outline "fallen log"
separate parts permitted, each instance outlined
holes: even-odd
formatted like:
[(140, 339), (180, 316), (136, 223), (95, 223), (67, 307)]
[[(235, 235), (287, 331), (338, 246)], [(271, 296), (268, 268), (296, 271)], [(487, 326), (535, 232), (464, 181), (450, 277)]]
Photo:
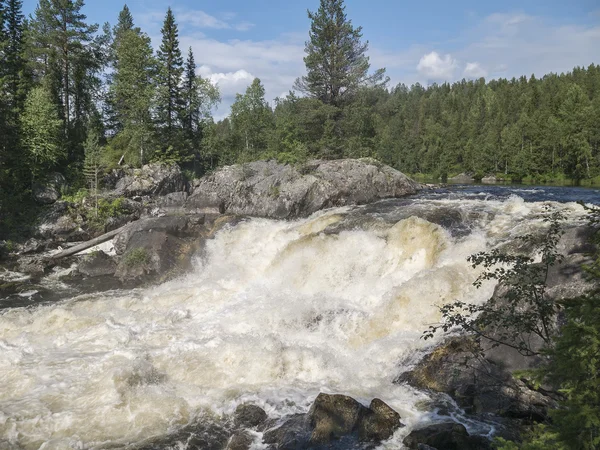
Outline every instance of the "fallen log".
[(65, 257), (71, 256), (87, 249), (100, 244), (109, 240), (113, 238), (127, 227), (130, 225), (128, 224), (117, 229), (104, 234), (100, 236), (80, 244), (74, 246), (57, 254), (50, 257), (50, 263)]

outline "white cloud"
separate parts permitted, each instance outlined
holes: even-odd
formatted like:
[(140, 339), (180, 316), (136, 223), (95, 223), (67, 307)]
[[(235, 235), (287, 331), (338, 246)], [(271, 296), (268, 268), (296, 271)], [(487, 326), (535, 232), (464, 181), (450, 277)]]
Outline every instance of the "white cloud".
[[(393, 86), (401, 82), (407, 84), (447, 81), (452, 82), (463, 78), (496, 78), (535, 74), (539, 76), (549, 72), (570, 71), (574, 66), (600, 62), (600, 26), (595, 22), (591, 25), (569, 24), (557, 25), (543, 18), (522, 14), (499, 14), (480, 19), (475, 25), (460, 32), (450, 40), (452, 47), (445, 47), (443, 43), (424, 42), (405, 48), (386, 48), (372, 44), (369, 52), (372, 68), (386, 67)], [(269, 39), (217, 39), (211, 35), (205, 36), (198, 30), (246, 30), (253, 26), (232, 12), (215, 16), (177, 9), (175, 18), (181, 23), (180, 42), (182, 49), (193, 48), (196, 60), (201, 65), (197, 72), (202, 76), (218, 82), (223, 100), (216, 117), (222, 117), (228, 113), (236, 93), (243, 93), (254, 77), (260, 78), (266, 89), (266, 97), (269, 102), (292, 89), (295, 79), (304, 73), (304, 44), (309, 30), (293, 30)], [(150, 30), (155, 46), (160, 42), (160, 27), (165, 14), (147, 14), (152, 24), (142, 28)]]
[(208, 78), (213, 84), (218, 85), (220, 89), (229, 92), (233, 92), (233, 90), (248, 86), (254, 80), (255, 76), (245, 70), (242, 69), (234, 72), (222, 73), (211, 73), (203, 75), (203, 76)]
[(487, 76), (487, 71), (477, 62), (468, 62), (465, 67), (463, 74), (466, 78), (476, 79)]
[(223, 29), (231, 28), (231, 25), (227, 22), (221, 20), (200, 10), (194, 11), (180, 11), (178, 15), (178, 21), (183, 24), (189, 25), (200, 28)]
[(202, 65), (198, 68), (198, 73), (214, 82), (218, 83), (222, 99), (222, 103), (218, 110), (220, 114), (229, 112), (230, 106), (234, 100), (236, 93), (244, 93), (255, 77), (260, 78), (266, 90), (266, 98), (270, 103), (283, 92), (287, 92), (291, 89), (296, 78), (302, 74), (304, 70), (303, 58), (304, 54), (304, 46), (286, 36), (282, 36), (277, 40), (264, 40), (260, 41), (244, 40), (236, 40), (220, 41), (215, 39), (197, 38), (188, 35), (180, 38), (182, 48), (192, 47), (197, 62)]
[(455, 59), (449, 54), (442, 56), (438, 53), (433, 51), (422, 56), (417, 66), (417, 70), (428, 79), (433, 80), (445, 80), (453, 77), (457, 64)]
[[(247, 31), (253, 28), (254, 24), (248, 21), (235, 21), (236, 15), (231, 13), (224, 14), (222, 20), (201, 10), (192, 10), (180, 8), (176, 8), (174, 11), (175, 18), (180, 27), (181, 31), (188, 33), (197, 33), (197, 29), (231, 30), (242, 31)], [(141, 21), (142, 25), (158, 26), (164, 20), (165, 14), (160, 12), (155, 11), (146, 13), (141, 15)]]

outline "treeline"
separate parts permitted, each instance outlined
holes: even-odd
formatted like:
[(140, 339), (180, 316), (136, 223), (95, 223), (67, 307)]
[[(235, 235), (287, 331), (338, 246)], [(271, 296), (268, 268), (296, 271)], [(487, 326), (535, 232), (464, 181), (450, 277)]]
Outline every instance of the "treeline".
[(217, 88), (197, 75), (193, 52), (190, 48), (184, 60), (179, 46), (177, 25), (171, 9), (167, 11), (162, 30), (162, 40), (157, 52), (152, 49), (150, 38), (136, 24), (127, 6), (120, 12), (116, 26), (90, 24), (82, 12), (83, 0), (40, 0), (35, 12), (27, 19), (22, 15), (22, 0), (0, 0), (0, 181), (0, 209), (4, 215), (27, 199), (35, 185), (54, 171), (63, 173), (73, 187), (95, 184), (99, 173), (119, 164), (138, 166), (153, 161), (177, 162), (194, 167), (202, 164), (201, 142), (205, 129), (211, 121), (210, 111), (219, 100)]
[(82, 12), (83, 0), (40, 0), (35, 12), (27, 19), (22, 14), (22, 0), (0, 0), (0, 206), (5, 213), (11, 202), (20, 206), (37, 182), (56, 170), (66, 176), (72, 187), (95, 186), (98, 174), (120, 164), (138, 166), (152, 161), (179, 162), (192, 177), (225, 164), (268, 158), (293, 163), (315, 158), (374, 157), (405, 172), (443, 178), (465, 171), (478, 175), (497, 174), (511, 180), (538, 179), (598, 180), (600, 169), (600, 67), (576, 68), (570, 73), (508, 80), (465, 80), (455, 83), (388, 87), (385, 69), (371, 70), (362, 31), (346, 17), (344, 0), (321, 0), (318, 10), (309, 14), (311, 25), (305, 51), (306, 75), (298, 79), (289, 95), (268, 104), (263, 84), (257, 78), (243, 94), (238, 94), (227, 118), (215, 123), (210, 112), (219, 101), (218, 88), (196, 74), (196, 65), (191, 48), (183, 55), (179, 46), (177, 22), (171, 10), (167, 11), (161, 32), (163, 40), (155, 51), (147, 34), (138, 27), (126, 5), (120, 13), (114, 26), (91, 24)]
[[(211, 131), (211, 148), (223, 164), (255, 158), (277, 157), (285, 161), (308, 157), (336, 158), (372, 156), (407, 173), (421, 173), (441, 179), (463, 172), (470, 172), (479, 177), (493, 174), (508, 180), (559, 181), (566, 179), (576, 181), (598, 179), (600, 172), (600, 66), (592, 64), (587, 68), (577, 68), (567, 74), (494, 80), (487, 82), (483, 79), (431, 85), (427, 87), (416, 84), (410, 87), (401, 84), (389, 90), (383, 87), (362, 87), (347, 101), (339, 106), (329, 105), (315, 98), (301, 98), (292, 93), (283, 99), (277, 99), (273, 111), (259, 97), (261, 90), (257, 81), (235, 104), (230, 118), (219, 123)], [(253, 105), (260, 105), (253, 114), (242, 112), (249, 98)], [(244, 114), (251, 115), (255, 120), (246, 120)]]

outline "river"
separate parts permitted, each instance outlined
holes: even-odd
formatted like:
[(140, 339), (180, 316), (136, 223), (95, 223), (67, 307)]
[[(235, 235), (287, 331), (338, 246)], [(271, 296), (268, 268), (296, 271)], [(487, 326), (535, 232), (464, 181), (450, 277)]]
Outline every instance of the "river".
[[(426, 393), (391, 382), (436, 343), (420, 339), (423, 330), (440, 319), (438, 306), (451, 301), (485, 302), (495, 287), (490, 282), (477, 289), (472, 284), (479, 272), (467, 263), (468, 255), (507, 244), (516, 237), (544, 228), (545, 203), (562, 210), (572, 223), (584, 220), (584, 210), (576, 201), (600, 203), (599, 190), (580, 188), (489, 186), (456, 186), (403, 199), (381, 201), (372, 205), (327, 210), (301, 220), (287, 222), (253, 218), (221, 231), (197, 256), (193, 273), (150, 289), (79, 295), (65, 289), (62, 300), (37, 304), (33, 293), (26, 308), (5, 300), (0, 311), (0, 449), (120, 448), (147, 444), (204, 417), (213, 418), (232, 413), (238, 404), (252, 401), (274, 418), (306, 410), (319, 392), (347, 394), (367, 404), (374, 396), (382, 399), (399, 412), (406, 426), (381, 448), (400, 449), (402, 438), (415, 426), (437, 419), (436, 413), (423, 406), (432, 399)], [(493, 431), (482, 424), (469, 424), (482, 434)]]

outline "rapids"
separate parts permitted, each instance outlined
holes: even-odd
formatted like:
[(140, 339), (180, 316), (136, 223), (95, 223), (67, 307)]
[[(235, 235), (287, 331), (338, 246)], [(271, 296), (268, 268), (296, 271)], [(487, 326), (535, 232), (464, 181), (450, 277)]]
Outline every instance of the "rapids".
[[(457, 197), (428, 194), (412, 199), (384, 201), (373, 205), (320, 212), (307, 219), (289, 222), (252, 219), (221, 231), (196, 258), (194, 272), (184, 277), (147, 290), (114, 291), (76, 297), (38, 306), (8, 308), (0, 311), (0, 449), (112, 448), (147, 442), (181, 428), (203, 415), (218, 416), (231, 413), (239, 403), (250, 401), (264, 408), (272, 418), (306, 410), (318, 392), (344, 393), (366, 403), (378, 396), (398, 411), (407, 426), (382, 446), (395, 449), (414, 425), (436, 419), (422, 405), (431, 399), (425, 393), (391, 382), (435, 343), (419, 339), (426, 326), (439, 320), (438, 306), (456, 299), (482, 303), (493, 293), (493, 283), (476, 290), (472, 285), (478, 273), (467, 262), (468, 255), (510, 242), (514, 237), (545, 226), (543, 202), (526, 202), (516, 194), (485, 198), (476, 193)], [(584, 209), (575, 203), (553, 203), (575, 221), (582, 219)]]

